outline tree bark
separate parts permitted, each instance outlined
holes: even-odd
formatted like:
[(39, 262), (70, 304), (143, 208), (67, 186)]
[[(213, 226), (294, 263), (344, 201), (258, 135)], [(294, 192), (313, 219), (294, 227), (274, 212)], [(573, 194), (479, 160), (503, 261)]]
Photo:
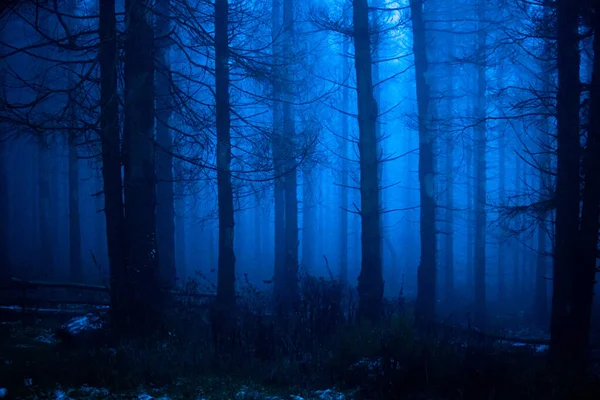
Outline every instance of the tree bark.
[[(285, 309), (294, 311), (299, 301), (298, 274), (298, 211), (297, 188), (297, 174), (296, 161), (294, 155), (296, 151), (295, 147), (295, 112), (292, 103), (294, 99), (293, 89), (289, 84), (284, 88), (283, 119), (283, 133), (286, 147), (284, 184), (285, 200), (285, 280), (284, 290), (286, 301)], [(293, 0), (284, 0), (283, 15), (283, 45), (286, 69), (286, 81), (293, 80), (294, 71), (291, 67), (293, 62), (292, 57), (292, 49), (294, 45), (294, 20), (293, 10), (294, 4)]]
[(235, 266), (236, 260), (234, 250), (234, 209), (230, 167), (231, 159), (230, 108), (229, 85), (229, 34), (228, 29), (229, 7), (228, 0), (215, 0), (215, 57), (216, 109), (217, 139), (217, 175), (218, 197), (219, 233), (217, 301), (215, 312), (218, 312), (218, 340), (231, 346), (235, 317)]
[(475, 281), (475, 297), (474, 320), (479, 329), (485, 329), (486, 323), (486, 235), (486, 160), (485, 154), (487, 149), (486, 130), (486, 41), (486, 32), (482, 24), (485, 19), (485, 4), (483, 0), (478, 0), (477, 5), (478, 24), (477, 43), (477, 103), (476, 107), (477, 121), (475, 144), (475, 165), (476, 171), (475, 206), (475, 269), (474, 273)]
[(437, 264), (435, 222), (435, 218), (434, 159), (433, 149), (434, 141), (430, 126), (431, 112), (431, 89), (427, 77), (429, 73), (429, 64), (426, 51), (426, 28), (423, 16), (423, 0), (410, 0), (410, 4), (413, 27), (413, 50), (414, 54), (418, 112), (419, 140), (419, 161), (420, 205), (420, 231), (421, 247), (420, 264), (418, 268), (417, 287), (418, 292), (415, 308), (415, 314), (417, 325), (424, 328), (433, 323), (435, 318), (435, 309)]
[(100, 44), (99, 49), (101, 104), (100, 124), (102, 152), (102, 170), (104, 197), (104, 210), (106, 221), (107, 244), (110, 270), (111, 320), (112, 329), (119, 330), (126, 323), (129, 298), (129, 292), (127, 283), (124, 234), (125, 225), (123, 205), (120, 143), (119, 120), (119, 101), (117, 87), (117, 69), (118, 59), (116, 29), (115, 0), (101, 0), (99, 6), (99, 26)]
[(158, 0), (156, 4), (156, 70), (155, 78), (156, 96), (156, 140), (157, 144), (156, 157), (156, 196), (157, 200), (156, 209), (156, 241), (159, 271), (162, 285), (166, 287), (173, 287), (176, 282), (175, 230), (174, 188), (172, 149), (173, 145), (169, 124), (169, 120), (173, 110), (170, 86), (171, 82), (170, 75), (170, 32), (171, 28), (170, 15), (171, 0)]
[(161, 322), (162, 306), (156, 243), (156, 185), (154, 127), (154, 37), (149, 0), (126, 0), (126, 27), (124, 79), (125, 89), (123, 147), (126, 234), (127, 246), (127, 278), (130, 285), (132, 311), (128, 316), (128, 323), (125, 328), (136, 333), (155, 331)]
[(580, 62), (578, 24), (579, 0), (556, 0), (557, 22), (557, 51), (558, 87), (556, 108), (557, 116), (557, 157), (555, 242), (550, 354), (551, 359), (555, 365), (561, 368), (574, 367), (582, 361), (582, 349), (588, 344), (575, 341), (574, 329), (582, 329), (574, 324), (575, 300), (575, 292), (585, 290), (585, 287), (578, 287), (573, 271), (578, 267), (578, 251), (580, 199), (580, 139), (579, 135), (580, 119), (580, 99), (581, 85), (579, 76)]
[[(348, 231), (349, 227), (348, 218), (348, 192), (349, 179), (348, 158), (348, 143), (349, 131), (348, 116), (342, 113), (341, 118), (341, 138), (340, 143), (341, 149), (340, 153), (341, 157), (340, 163), (341, 173), (340, 202), (341, 206), (340, 219), (340, 229), (341, 233), (339, 246), (340, 258), (340, 282), (345, 285), (348, 281)], [(347, 58), (349, 51), (349, 39), (344, 37), (342, 45), (342, 57), (343, 69), (342, 80), (349, 79), (350, 73), (350, 69)], [(342, 110), (349, 113), (349, 88), (347, 82), (342, 88)], [(349, 19), (345, 14), (344, 17), (345, 22)]]

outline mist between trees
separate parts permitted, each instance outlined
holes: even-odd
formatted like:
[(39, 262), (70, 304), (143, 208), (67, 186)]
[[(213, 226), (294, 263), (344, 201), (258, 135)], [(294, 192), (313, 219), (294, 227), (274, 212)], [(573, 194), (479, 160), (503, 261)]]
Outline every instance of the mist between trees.
[(215, 331), (226, 342), (235, 335), (241, 285), (251, 285), (268, 294), (270, 314), (291, 316), (298, 313), (305, 296), (303, 281), (320, 276), (341, 285), (357, 320), (380, 323), (389, 298), (408, 299), (418, 331), (425, 332), (448, 318), (489, 333), (512, 324), (548, 336), (553, 365), (584, 366), (598, 321), (598, 296), (594, 297), (600, 213), (600, 69), (599, 4), (575, 0), (403, 0), (272, 0), (99, 0), (11, 1), (0, 10), (0, 278), (8, 284), (13, 278), (110, 286), (110, 323), (120, 337), (162, 329), (173, 301), (172, 293), (199, 279), (215, 297), (210, 310)]

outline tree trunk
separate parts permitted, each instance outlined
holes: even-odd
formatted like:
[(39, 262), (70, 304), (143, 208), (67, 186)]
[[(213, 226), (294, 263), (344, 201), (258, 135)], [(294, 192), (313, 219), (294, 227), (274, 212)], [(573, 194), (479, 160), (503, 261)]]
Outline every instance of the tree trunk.
[(580, 61), (578, 25), (579, 9), (577, 0), (556, 0), (557, 22), (557, 50), (558, 88), (556, 108), (557, 116), (557, 156), (555, 244), (550, 351), (551, 359), (556, 366), (563, 368), (573, 367), (582, 361), (582, 352), (587, 344), (576, 340), (575, 329), (582, 329), (576, 325), (574, 316), (576, 304), (575, 300), (576, 292), (585, 290), (585, 287), (577, 287), (573, 271), (578, 268), (578, 248), (580, 200), (580, 139), (579, 135), (580, 119), (580, 99), (581, 85), (579, 77)]
[(427, 77), (429, 73), (429, 65), (426, 48), (426, 28), (423, 16), (423, 0), (410, 0), (410, 4), (413, 27), (413, 50), (414, 54), (418, 112), (419, 140), (419, 170), (420, 196), (420, 229), (421, 249), (420, 264), (418, 268), (417, 286), (418, 290), (415, 311), (417, 324), (424, 328), (435, 321), (436, 272), (437, 265), (435, 221), (434, 157), (433, 150), (434, 138), (430, 129), (431, 103), (430, 94), (431, 90)]
[(475, 297), (474, 320), (479, 328), (484, 329), (486, 324), (486, 281), (485, 277), (486, 269), (486, 161), (485, 153), (487, 147), (486, 132), (486, 53), (486, 33), (483, 27), (483, 22), (485, 18), (485, 4), (483, 0), (479, 0), (477, 4), (477, 11), (479, 23), (477, 37), (477, 121), (475, 145), (475, 166), (476, 170), (475, 209), (476, 218), (475, 225), (475, 269), (474, 273), (475, 281)]
[[(445, 164), (445, 175), (446, 179), (445, 198), (445, 232), (444, 243), (445, 252), (444, 279), (445, 297), (448, 302), (454, 300), (454, 196), (453, 184), (454, 176), (454, 141), (453, 132), (454, 122), (453, 113), (454, 103), (453, 99), (454, 95), (454, 67), (450, 64), (448, 72), (446, 92), (448, 97), (446, 101), (450, 123), (445, 136), (446, 147)], [(454, 27), (452, 21), (447, 25), (450, 32), (447, 36), (448, 57), (451, 61), (454, 57), (454, 38), (453, 33)]]
[(107, 244), (110, 270), (111, 322), (113, 329), (118, 330), (126, 324), (129, 299), (129, 292), (127, 283), (124, 234), (125, 223), (123, 209), (120, 142), (119, 119), (119, 101), (117, 87), (117, 71), (118, 61), (117, 54), (115, 0), (101, 0), (99, 6), (99, 28), (100, 44), (99, 49), (101, 102), (101, 111), (100, 120), (102, 151), (102, 171), (104, 195), (104, 208), (106, 223)]
[[(285, 289), (285, 263), (286, 259), (285, 210), (284, 158), (282, 128), (282, 111), (281, 102), (282, 98), (281, 75), (279, 68), (274, 68), (273, 84), (273, 102), (272, 106), (273, 116), (272, 153), (274, 165), (274, 247), (274, 292), (275, 304), (279, 304), (280, 300), (284, 295)], [(282, 28), (282, 8), (280, 0), (272, 0), (272, 29), (273, 51), (273, 62), (276, 66), (282, 64), (282, 46), (280, 37)]]
[(228, 0), (215, 0), (215, 57), (216, 109), (217, 139), (217, 168), (219, 232), (218, 271), (217, 300), (216, 308), (212, 311), (218, 312), (218, 323), (217, 330), (219, 342), (232, 345), (232, 338), (235, 319), (235, 270), (234, 237), (234, 209), (230, 167), (231, 159), (230, 110), (229, 85), (229, 44), (228, 21), (229, 11)]
[(154, 123), (154, 37), (149, 0), (126, 0), (126, 28), (124, 77), (125, 89), (123, 146), (126, 236), (127, 244), (127, 278), (130, 285), (132, 313), (128, 315), (128, 323), (124, 329), (138, 333), (155, 330), (161, 321), (162, 305), (156, 244), (156, 187), (155, 164)]
[[(348, 116), (342, 113), (341, 118), (341, 137), (340, 144), (341, 148), (340, 152), (341, 158), (340, 162), (341, 174), (340, 201), (341, 206), (340, 217), (340, 229), (341, 233), (339, 247), (340, 245), (340, 282), (345, 285), (348, 281), (348, 231), (349, 227), (348, 220), (348, 189), (349, 182), (348, 155), (348, 143), (349, 131)], [(349, 51), (349, 39), (344, 36), (342, 47), (342, 61), (343, 65), (342, 72), (342, 81), (349, 79), (350, 73), (350, 67), (347, 59)], [(347, 113), (349, 110), (349, 88), (347, 82), (342, 88), (342, 110)], [(347, 15), (344, 15), (344, 20), (348, 21)]]
[[(68, 133), (68, 175), (69, 197), (69, 246), (70, 278), (72, 282), (82, 282), (83, 278), (81, 247), (81, 232), (79, 202), (79, 167), (77, 149), (77, 138), (75, 129), (76, 119), (76, 112), (74, 99), (70, 99), (69, 110), (69, 115), (71, 126)], [(75, 86), (74, 74), (69, 70), (68, 74), (69, 88), (73, 90)], [(70, 13), (76, 14), (76, 4), (74, 0), (69, 0), (68, 9)], [(73, 19), (69, 19), (70, 30), (73, 31), (74, 27)]]
[(315, 197), (315, 175), (311, 166), (305, 166), (303, 170), (303, 209), (302, 260), (302, 265), (305, 272), (310, 272), (315, 266), (315, 242), (317, 231), (316, 227), (318, 223), (316, 213), (317, 211)]
[(377, 126), (378, 106), (373, 96), (372, 65), (367, 0), (353, 0), (353, 31), (355, 50), (355, 65), (357, 88), (359, 139), (361, 212), (362, 223), (361, 232), (362, 263), (358, 284), (359, 303), (358, 312), (359, 318), (370, 321), (376, 321), (380, 319), (383, 311), (382, 307), (384, 286), (382, 274), (382, 261), (381, 252), (379, 188)]
[(155, 63), (157, 71), (155, 77), (156, 107), (156, 140), (157, 144), (156, 157), (156, 196), (157, 200), (156, 209), (156, 241), (159, 271), (162, 285), (166, 287), (171, 287), (175, 285), (177, 276), (175, 250), (175, 225), (173, 163), (171, 154), (173, 146), (171, 134), (169, 127), (169, 120), (173, 110), (170, 86), (170, 32), (171, 28), (170, 17), (170, 0), (158, 0), (156, 4), (156, 58)]
[(583, 198), (579, 241), (578, 260), (570, 266), (573, 274), (574, 296), (573, 301), (572, 328), (575, 360), (584, 361), (587, 354), (590, 338), (591, 319), (598, 250), (598, 234), (600, 226), (600, 82), (600, 5), (594, 1), (595, 17), (592, 21), (594, 31), (593, 46), (594, 54), (590, 96), (588, 134), (583, 156), (583, 163), (582, 170), (584, 179)]
[[(284, 179), (285, 205), (285, 280), (284, 290), (286, 301), (285, 309), (293, 311), (299, 302), (298, 273), (298, 211), (297, 188), (297, 176), (296, 161), (294, 155), (296, 151), (295, 146), (295, 113), (292, 103), (294, 99), (292, 87), (284, 87), (283, 120), (283, 132), (286, 150), (285, 159), (285, 175)], [(292, 59), (292, 49), (294, 45), (293, 0), (284, 0), (283, 15), (283, 43), (286, 71), (286, 80), (293, 80), (293, 71), (291, 67)]]

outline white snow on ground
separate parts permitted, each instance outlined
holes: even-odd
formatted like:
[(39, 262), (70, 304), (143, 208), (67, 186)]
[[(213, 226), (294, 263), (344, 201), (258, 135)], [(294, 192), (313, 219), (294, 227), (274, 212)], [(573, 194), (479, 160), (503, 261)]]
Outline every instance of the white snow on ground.
[(73, 335), (78, 334), (85, 331), (101, 329), (103, 326), (103, 322), (100, 316), (92, 314), (88, 314), (83, 316), (73, 318), (61, 327)]

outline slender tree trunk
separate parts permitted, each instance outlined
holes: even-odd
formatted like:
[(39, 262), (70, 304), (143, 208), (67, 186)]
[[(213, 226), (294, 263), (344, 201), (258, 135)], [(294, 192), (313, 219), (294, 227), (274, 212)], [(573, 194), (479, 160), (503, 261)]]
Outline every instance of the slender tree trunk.
[(433, 148), (434, 140), (430, 125), (431, 110), (430, 85), (427, 79), (429, 72), (429, 63), (427, 58), (426, 41), (426, 28), (423, 16), (423, 0), (410, 0), (413, 28), (413, 49), (415, 60), (415, 68), (417, 95), (419, 130), (419, 172), (420, 194), (420, 224), (421, 254), (417, 282), (418, 293), (415, 307), (416, 321), (422, 328), (430, 325), (435, 320), (435, 308), (437, 264), (435, 222), (435, 217), (434, 160)]
[(176, 160), (173, 165), (174, 169), (174, 178), (176, 182), (177, 194), (174, 201), (175, 213), (175, 252), (176, 256), (175, 263), (178, 273), (182, 277), (188, 273), (186, 259), (186, 240), (185, 217), (186, 210), (185, 191), (185, 187), (183, 181), (183, 173), (181, 165), (182, 161)]
[[(341, 118), (341, 138), (340, 143), (341, 149), (340, 153), (341, 157), (340, 163), (341, 171), (341, 177), (340, 200), (341, 205), (340, 222), (340, 229), (341, 233), (340, 240), (340, 282), (345, 285), (348, 281), (348, 231), (349, 227), (348, 220), (348, 194), (349, 179), (348, 158), (348, 145), (349, 131), (348, 116), (342, 113)], [(349, 39), (344, 36), (342, 47), (342, 60), (343, 66), (342, 81), (349, 79), (350, 73), (350, 67), (347, 59), (349, 51)], [(342, 88), (342, 108), (344, 112), (349, 112), (349, 85), (347, 82)], [(345, 15), (345, 20), (348, 20)]]
[[(0, 282), (10, 279), (12, 274), (11, 267), (11, 261), (9, 251), (10, 212), (9, 211), (9, 193), (7, 167), (6, 159), (8, 154), (7, 151), (7, 142), (0, 139), (0, 221), (2, 221), (0, 224)], [(6, 102), (5, 70), (5, 66), (4, 62), (0, 60), (0, 101)], [(0, 41), (4, 35), (0, 31)], [(1, 46), (0, 51), (4, 50)]]
[[(454, 141), (453, 132), (454, 122), (453, 113), (454, 103), (453, 99), (454, 93), (454, 73), (453, 67), (451, 64), (448, 69), (447, 86), (446, 92), (448, 97), (447, 102), (448, 112), (448, 116), (450, 123), (446, 133), (445, 141), (446, 146), (445, 167), (446, 186), (445, 191), (445, 241), (444, 245), (445, 249), (445, 280), (444, 284), (446, 300), (454, 299), (454, 198), (453, 182), (454, 178)], [(453, 23), (450, 21), (448, 28), (450, 32), (448, 35), (448, 57), (451, 61), (454, 57), (454, 50)]]
[[(284, 89), (283, 118), (283, 132), (286, 150), (285, 159), (285, 175), (284, 180), (285, 202), (285, 284), (284, 292), (286, 300), (285, 310), (294, 310), (299, 301), (298, 274), (298, 211), (297, 188), (297, 173), (295, 155), (295, 113), (292, 103), (294, 99), (293, 89), (287, 85)], [(292, 68), (292, 49), (294, 45), (293, 0), (284, 0), (283, 11), (283, 47), (286, 69), (286, 81), (292, 80), (294, 72)]]
[(580, 282), (575, 279), (573, 270), (581, 267), (573, 263), (578, 263), (579, 216), (580, 208), (580, 139), (579, 135), (580, 119), (580, 99), (581, 85), (579, 76), (580, 62), (578, 25), (579, 0), (556, 0), (557, 24), (557, 50), (558, 88), (556, 108), (557, 116), (557, 161), (555, 242), (550, 354), (553, 363), (562, 368), (573, 367), (582, 361), (582, 346), (588, 345), (575, 340), (574, 330), (582, 328), (576, 325), (574, 316), (576, 304), (575, 299), (577, 291), (584, 291), (586, 287), (576, 287)]
[(477, 115), (478, 123), (476, 128), (475, 151), (476, 182), (475, 211), (476, 216), (475, 227), (475, 299), (474, 320), (478, 327), (485, 328), (486, 322), (486, 246), (486, 160), (485, 154), (487, 146), (486, 133), (486, 60), (486, 33), (481, 22), (485, 20), (485, 4), (483, 0), (479, 0), (477, 4), (477, 10), (479, 25), (477, 36)]
[[(286, 250), (285, 219), (286, 215), (285, 210), (284, 158), (282, 129), (283, 121), (281, 102), (283, 94), (281, 84), (281, 77), (282, 73), (277, 67), (274, 72), (273, 83), (273, 128), (272, 151), (274, 166), (274, 260), (274, 297), (277, 305), (284, 294), (285, 288), (285, 270)], [(282, 21), (282, 6), (279, 0), (272, 0), (272, 23), (273, 57), (274, 65), (282, 65), (282, 46), (281, 41)]]
[(229, 42), (228, 23), (229, 9), (228, 0), (215, 0), (215, 51), (216, 113), (217, 135), (217, 172), (219, 223), (219, 243), (217, 299), (216, 311), (218, 316), (218, 327), (217, 332), (219, 340), (231, 345), (235, 318), (235, 265), (236, 261), (234, 251), (234, 209), (230, 167), (232, 149), (231, 145), (230, 122), (229, 71)]
[(170, 0), (158, 0), (156, 4), (156, 58), (155, 63), (157, 71), (155, 75), (156, 109), (156, 139), (157, 143), (156, 158), (156, 195), (157, 199), (156, 210), (156, 236), (159, 270), (162, 286), (171, 287), (175, 285), (177, 276), (175, 250), (175, 226), (173, 161), (171, 156), (173, 145), (169, 123), (173, 108), (170, 87), (170, 32), (171, 28), (170, 15)]
[(132, 306), (136, 312), (129, 315), (127, 329), (136, 333), (150, 330), (154, 331), (162, 320), (162, 298), (161, 294), (156, 243), (156, 190), (154, 128), (154, 37), (149, 0), (126, 0), (126, 27), (124, 79), (125, 87), (123, 147), (125, 205), (127, 256), (127, 277), (130, 284)]
[[(80, 221), (79, 198), (79, 168), (77, 148), (77, 137), (75, 129), (76, 119), (76, 112), (74, 99), (70, 99), (69, 110), (69, 115), (71, 126), (68, 133), (68, 163), (69, 211), (69, 241), (70, 255), (69, 259), (70, 265), (70, 279), (74, 282), (81, 282), (83, 278), (81, 247), (81, 232)], [(68, 74), (69, 88), (73, 89), (75, 85), (73, 72), (69, 70)], [(76, 2), (73, 0), (69, 0), (68, 9), (70, 13), (76, 14)], [(70, 31), (73, 32), (74, 27), (73, 19), (69, 19)]]
[(316, 225), (318, 225), (316, 213), (317, 211), (315, 199), (315, 175), (311, 166), (305, 166), (303, 170), (303, 208), (302, 263), (304, 271), (308, 272), (315, 267), (315, 237), (317, 233)]
[(100, 37), (99, 58), (100, 65), (101, 111), (100, 120), (102, 151), (102, 171), (104, 194), (104, 209), (106, 220), (106, 229), (110, 274), (111, 306), (111, 325), (116, 331), (126, 324), (130, 292), (127, 283), (124, 232), (125, 225), (123, 207), (119, 122), (118, 118), (119, 112), (118, 106), (119, 102), (117, 87), (117, 67), (118, 61), (116, 29), (115, 0), (101, 0), (99, 7), (99, 33)]
[[(498, 139), (498, 165), (499, 175), (498, 173), (499, 197), (500, 203), (503, 204), (506, 200), (506, 138), (503, 132)], [(505, 269), (506, 263), (506, 258), (505, 256), (506, 252), (505, 239), (501, 237), (498, 243), (498, 263), (497, 267), (498, 281), (498, 300), (502, 305), (506, 299), (506, 273)]]
[(373, 95), (372, 66), (367, 0), (353, 0), (353, 30), (355, 53), (354, 57), (357, 86), (359, 139), (360, 175), (360, 186), (362, 231), (362, 262), (358, 285), (359, 303), (358, 313), (359, 318), (370, 321), (377, 321), (382, 315), (384, 283), (383, 284), (381, 247), (378, 166), (379, 162), (378, 157), (377, 127), (378, 106)]

